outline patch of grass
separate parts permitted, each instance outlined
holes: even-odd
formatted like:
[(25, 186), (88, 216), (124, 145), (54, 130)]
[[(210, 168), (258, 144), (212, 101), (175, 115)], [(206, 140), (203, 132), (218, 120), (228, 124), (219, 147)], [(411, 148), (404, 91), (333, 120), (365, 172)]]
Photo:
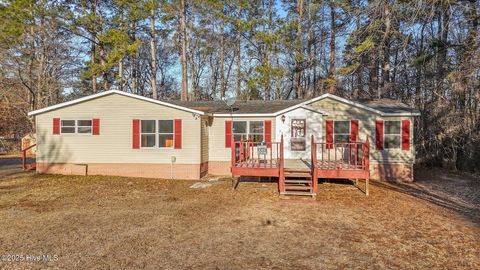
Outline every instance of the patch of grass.
[[(0, 262), (0, 268), (40, 269), (54, 267), (71, 269), (82, 268), (98, 268), (233, 269), (306, 269), (371, 268), (408, 269), (480, 269), (479, 224), (473, 216), (428, 199), (425, 194), (435, 193), (437, 200), (458, 202), (459, 198), (471, 206), (475, 204), (459, 195), (471, 192), (472, 184), (464, 185), (464, 193), (457, 187), (457, 195), (439, 191), (438, 179), (426, 179), (410, 185), (402, 185), (374, 182), (370, 190), (372, 195), (366, 198), (360, 190), (338, 187), (333, 184), (322, 186), (316, 204), (283, 203), (279, 200), (274, 183), (241, 183), (236, 191), (232, 191), (229, 181), (203, 189), (190, 189), (192, 181), (93, 176), (30, 175), (0, 181), (0, 254), (59, 255), (58, 261), (37, 263), (29, 262), (12, 263)], [(470, 210), (478, 216), (478, 207)]]

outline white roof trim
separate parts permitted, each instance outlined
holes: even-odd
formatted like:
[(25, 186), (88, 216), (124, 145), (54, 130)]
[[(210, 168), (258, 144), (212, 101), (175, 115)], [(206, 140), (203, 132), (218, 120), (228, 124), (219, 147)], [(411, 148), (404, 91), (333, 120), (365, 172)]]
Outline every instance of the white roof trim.
[(111, 90), (103, 92), (87, 96), (70, 101), (61, 103), (41, 109), (29, 112), (27, 116), (32, 116), (53, 110), (69, 106), (86, 101), (108, 95), (113, 94), (117, 94), (137, 99), (157, 104), (177, 109), (202, 115), (206, 114), (201, 111), (195, 110), (181, 106), (175, 105), (167, 102), (156, 100), (151, 98), (145, 97), (138, 95), (117, 90)]
[(236, 114), (232, 114), (226, 113), (228, 114), (223, 113), (219, 114), (216, 113), (212, 114), (215, 117), (232, 117), (230, 116), (237, 117), (274, 117), (278, 114), (274, 113), (252, 113)]

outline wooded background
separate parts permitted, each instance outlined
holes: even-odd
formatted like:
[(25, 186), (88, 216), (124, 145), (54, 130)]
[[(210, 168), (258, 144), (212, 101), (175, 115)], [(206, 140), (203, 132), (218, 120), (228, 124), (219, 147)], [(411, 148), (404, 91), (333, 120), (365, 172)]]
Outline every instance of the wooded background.
[(21, 136), (33, 130), (33, 119), (27, 117), (27, 112), (78, 97), (114, 88), (158, 99), (213, 100), (235, 95), (240, 99), (302, 99), (317, 96), (326, 92), (353, 99), (391, 98), (403, 101), (422, 112), (415, 125), (417, 157), (421, 162), (475, 172), (480, 172), (480, 104), (479, 3), (474, 0), (370, 0), (299, 0), (295, 1), (265, 0), (261, 1), (221, 0), (59, 0), (55, 1), (27, 0), (2, 0), (0, 4), (0, 136)]

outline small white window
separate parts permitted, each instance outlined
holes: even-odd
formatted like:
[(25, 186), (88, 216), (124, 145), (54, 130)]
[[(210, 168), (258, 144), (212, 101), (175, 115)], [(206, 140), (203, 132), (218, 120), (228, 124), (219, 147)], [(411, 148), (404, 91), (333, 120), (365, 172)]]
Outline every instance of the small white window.
[(61, 133), (75, 133), (76, 127), (75, 120), (61, 120)]
[(334, 121), (334, 142), (337, 143), (348, 143), (350, 138), (350, 121)]
[(247, 140), (247, 121), (234, 121), (233, 124), (232, 130), (234, 141), (240, 141), (243, 137), (243, 140)]
[(400, 149), (401, 145), (401, 122), (399, 121), (385, 121), (384, 124), (384, 148), (387, 149)]
[(92, 134), (92, 120), (61, 120), (61, 133), (64, 134), (70, 134), (68, 133), (76, 134), (74, 133), (81, 134)]
[(170, 148), (174, 146), (174, 127), (173, 120), (159, 120), (158, 123), (158, 128), (159, 126), (158, 133), (159, 147), (162, 148)]
[(255, 142), (264, 142), (264, 121), (234, 121), (233, 123), (232, 130), (234, 141), (240, 141), (243, 136), (243, 140), (249, 140)]
[(77, 120), (77, 133), (82, 133), (91, 134), (92, 132), (92, 120)]
[(264, 122), (262, 121), (250, 121), (249, 124), (249, 140), (253, 141), (254, 142), (263, 142), (264, 140)]
[(141, 120), (141, 147), (155, 147), (156, 133), (156, 121), (154, 120)]

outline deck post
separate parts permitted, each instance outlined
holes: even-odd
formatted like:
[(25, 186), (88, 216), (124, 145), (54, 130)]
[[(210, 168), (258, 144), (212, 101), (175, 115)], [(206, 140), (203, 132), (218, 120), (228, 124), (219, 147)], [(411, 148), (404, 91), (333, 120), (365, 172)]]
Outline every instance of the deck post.
[(22, 152), (22, 169), (25, 170), (26, 170), (26, 155), (27, 149), (23, 149)]
[(279, 185), (278, 185), (280, 194), (281, 193), (284, 192), (284, 152), (284, 143), (283, 134), (281, 135), (280, 148), (280, 153), (279, 170)]
[(317, 192), (318, 187), (317, 168), (317, 161), (316, 157), (317, 151), (313, 133), (311, 136), (311, 157), (312, 183), (313, 193), (316, 194)]
[(367, 177), (365, 186), (365, 190), (366, 196), (369, 196), (369, 178)]
[(234, 170), (236, 162), (235, 160), (236, 158), (236, 144), (234, 140), (232, 140), (231, 149), (231, 168), (232, 176), (236, 176), (234, 174)]

